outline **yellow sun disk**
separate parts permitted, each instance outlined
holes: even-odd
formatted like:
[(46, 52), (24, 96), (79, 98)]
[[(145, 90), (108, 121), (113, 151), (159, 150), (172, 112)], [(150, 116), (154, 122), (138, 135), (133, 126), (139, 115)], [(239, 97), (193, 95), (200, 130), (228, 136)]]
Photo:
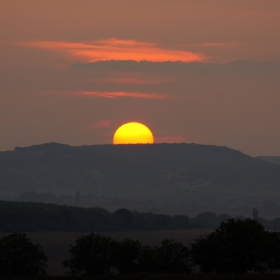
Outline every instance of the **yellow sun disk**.
[(152, 132), (144, 125), (140, 123), (134, 122), (130, 122), (132, 123), (127, 123), (118, 128), (114, 135), (113, 142), (113, 144), (153, 144), (154, 142), (154, 138)]

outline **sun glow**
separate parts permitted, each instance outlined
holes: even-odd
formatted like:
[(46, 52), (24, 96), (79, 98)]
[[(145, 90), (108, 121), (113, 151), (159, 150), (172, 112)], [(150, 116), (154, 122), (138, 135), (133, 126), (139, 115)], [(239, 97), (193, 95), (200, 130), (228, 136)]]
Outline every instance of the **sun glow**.
[(121, 125), (116, 131), (113, 138), (113, 143), (114, 145), (121, 144), (153, 144), (154, 142), (154, 138), (152, 133), (148, 127), (140, 123), (135, 122), (131, 122)]

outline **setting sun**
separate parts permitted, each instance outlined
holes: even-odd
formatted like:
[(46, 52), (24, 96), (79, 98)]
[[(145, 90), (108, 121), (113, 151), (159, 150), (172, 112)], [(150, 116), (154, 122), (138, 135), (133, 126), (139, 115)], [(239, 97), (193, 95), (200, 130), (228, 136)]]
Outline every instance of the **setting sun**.
[(113, 143), (114, 145), (119, 144), (153, 144), (154, 142), (154, 138), (152, 133), (148, 127), (140, 123), (135, 122), (131, 122), (121, 125), (116, 131), (113, 138)]

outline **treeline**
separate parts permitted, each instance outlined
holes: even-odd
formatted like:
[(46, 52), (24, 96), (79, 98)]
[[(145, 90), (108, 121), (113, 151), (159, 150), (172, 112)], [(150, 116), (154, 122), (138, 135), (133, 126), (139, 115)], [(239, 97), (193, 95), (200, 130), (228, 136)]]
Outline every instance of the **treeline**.
[[(164, 239), (159, 246), (142, 245), (138, 240), (126, 239), (118, 241), (108, 236), (94, 233), (78, 237), (74, 243), (70, 245), (69, 258), (64, 260), (62, 264), (66, 270), (66, 275), (95, 277), (96, 276), (137, 275), (174, 275), (195, 273), (224, 274), (222, 275), (234, 274), (239, 276), (243, 274), (280, 272), (280, 233), (276, 231), (267, 231), (258, 221), (251, 219), (240, 220), (236, 219), (229, 219), (226, 223), (222, 222), (219, 227), (207, 235), (201, 236), (196, 239), (188, 246), (172, 239)], [(0, 275), (18, 276), (39, 275), (46, 275), (48, 258), (45, 254), (40, 244), (33, 244), (25, 233), (13, 233), (0, 238)], [(153, 279), (162, 279), (157, 277)]]
[(205, 273), (237, 274), (273, 272), (280, 270), (280, 233), (275, 231), (266, 231), (258, 221), (250, 219), (241, 220), (233, 219), (229, 219), (226, 223), (222, 222), (220, 226), (214, 231), (206, 236), (200, 236), (191, 243), (189, 247), (172, 239), (166, 239), (162, 241), (160, 246), (142, 246), (138, 240), (125, 239), (121, 242), (104, 235), (92, 233), (77, 239), (70, 249), (70, 258), (66, 260), (62, 263), (64, 267), (68, 269), (70, 274), (75, 275), (86, 275), (91, 276), (98, 275), (119, 274), (124, 275), (142, 273), (167, 274), (178, 274), (195, 272), (199, 271)]
[(279, 273), (271, 274), (246, 274), (242, 275), (228, 274), (226, 275), (222, 274), (204, 274), (198, 273), (196, 274), (175, 274), (171, 275), (167, 274), (161, 274), (157, 275), (151, 274), (122, 275), (106, 276), (96, 276), (92, 277), (84, 276), (29, 276), (21, 276), (17, 277), (9, 276), (2, 276), (0, 280), (94, 280), (154, 280), (213, 280), (237, 280), (235, 279), (242, 280), (279, 280)]
[(173, 230), (199, 228), (214, 228), (231, 217), (228, 215), (217, 215), (213, 213), (204, 213), (197, 215), (194, 219), (184, 215), (175, 215), (173, 216), (161, 214), (145, 213), (140, 213), (137, 211), (131, 211), (123, 208), (111, 213), (104, 209), (100, 208), (86, 208), (42, 203), (26, 202), (20, 202), (0, 201), (0, 231), (5, 232), (26, 231), (24, 232), (39, 231), (76, 231), (93, 232), (91, 231), (106, 232), (124, 230)]
[[(193, 218), (183, 215), (176, 215), (172, 216), (163, 214), (143, 213), (136, 211), (130, 211), (124, 208), (111, 213), (104, 209), (100, 208), (86, 208), (42, 203), (26, 202), (20, 202), (0, 201), (0, 232), (12, 232), (19, 231), (23, 232), (42, 231), (64, 231), (105, 232), (127, 230), (179, 230), (186, 229), (215, 228), (232, 217), (226, 214), (217, 215), (209, 212), (201, 213)], [(273, 220), (267, 220), (257, 217), (255, 219), (261, 222), (265, 228), (272, 229), (280, 229), (280, 217)], [(244, 220), (244, 217), (238, 215), (238, 219)]]

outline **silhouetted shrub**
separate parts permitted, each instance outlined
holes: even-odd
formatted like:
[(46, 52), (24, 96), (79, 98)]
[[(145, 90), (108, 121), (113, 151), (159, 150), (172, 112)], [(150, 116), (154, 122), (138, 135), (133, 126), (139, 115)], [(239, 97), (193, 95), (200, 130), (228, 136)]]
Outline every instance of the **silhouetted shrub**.
[(156, 257), (158, 265), (158, 272), (161, 273), (168, 273), (172, 274), (181, 273), (187, 273), (191, 271), (190, 264), (190, 252), (188, 248), (183, 244), (172, 239), (171, 240), (167, 239), (166, 239), (162, 241), (161, 246), (156, 249)]
[(265, 231), (263, 226), (258, 221), (250, 219), (240, 220), (231, 219), (226, 222), (221, 224), (214, 232), (207, 235), (207, 236), (198, 238), (191, 246), (191, 251), (194, 263), (200, 266), (200, 270), (207, 273), (211, 272), (226, 273), (245, 273), (249, 271), (262, 272), (269, 270), (280, 269), (280, 233)]
[(71, 246), (70, 253), (70, 259), (64, 261), (63, 263), (64, 267), (70, 269), (70, 274), (75, 275), (93, 276), (94, 275), (127, 274), (144, 273), (163, 273), (167, 274), (180, 273), (186, 273), (190, 272), (189, 260), (189, 249), (181, 243), (167, 239), (162, 242), (160, 247), (142, 246), (138, 240), (125, 239), (120, 242), (114, 240), (108, 237), (92, 233), (90, 235), (81, 237), (76, 240), (74, 245)]
[(0, 238), (0, 275), (22, 276), (23, 275), (27, 276), (36, 275), (46, 275), (46, 266), (47, 258), (39, 244), (33, 244), (27, 236), (26, 234), (20, 233), (14, 233)]
[(114, 252), (113, 250), (113, 265), (114, 267), (119, 273), (124, 274), (130, 274), (135, 273), (139, 271), (139, 260), (142, 256), (143, 250), (141, 243), (137, 240), (125, 239), (122, 241), (117, 243), (117, 247), (116, 245)]
[(113, 264), (113, 251), (118, 243), (109, 237), (100, 235), (98, 234), (92, 233), (86, 236), (82, 236), (75, 241), (75, 244), (71, 247), (70, 251), (71, 257), (63, 262), (63, 266), (70, 269), (70, 273), (73, 275), (89, 275), (87, 276), (95, 275), (110, 274), (110, 270)]

